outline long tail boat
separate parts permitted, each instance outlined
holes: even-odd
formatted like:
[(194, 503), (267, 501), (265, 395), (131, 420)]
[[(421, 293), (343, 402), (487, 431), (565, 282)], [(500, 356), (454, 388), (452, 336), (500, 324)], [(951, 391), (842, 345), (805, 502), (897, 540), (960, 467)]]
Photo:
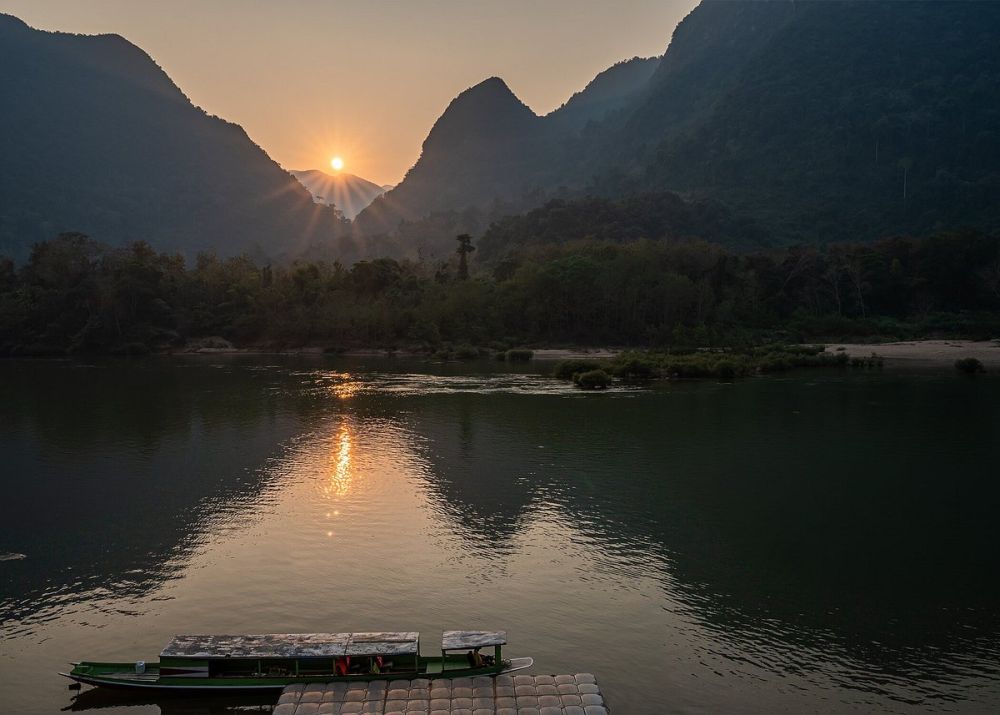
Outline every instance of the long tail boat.
[[(420, 654), (419, 634), (415, 632), (326, 633), (247, 635), (177, 635), (162, 650), (158, 662), (75, 662), (71, 671), (60, 675), (88, 685), (177, 691), (246, 690), (280, 689), (295, 683), (457, 677), (481, 675), (492, 676), (524, 669), (534, 664), (531, 657), (504, 659), (501, 650), (507, 642), (505, 631), (445, 631), (442, 638), (440, 655), (424, 656)], [(493, 655), (479, 654), (482, 648), (493, 648)]]

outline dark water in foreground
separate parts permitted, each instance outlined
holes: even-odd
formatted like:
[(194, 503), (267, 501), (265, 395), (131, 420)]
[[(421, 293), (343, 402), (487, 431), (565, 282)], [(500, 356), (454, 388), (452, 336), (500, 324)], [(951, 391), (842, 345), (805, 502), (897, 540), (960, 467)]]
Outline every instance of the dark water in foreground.
[[(428, 653), (444, 628), (506, 627), (512, 655), (534, 655), (537, 672), (595, 672), (614, 712), (1000, 712), (1000, 379), (964, 379), (950, 372), (814, 373), (728, 383), (700, 382), (601, 394), (581, 394), (557, 382), (487, 364), (458, 367), (414, 362), (197, 358), (179, 362), (0, 362), (0, 711), (30, 714), (113, 706), (116, 713), (236, 712), (261, 701), (121, 700), (86, 690), (77, 698), (55, 674), (69, 659), (152, 659), (175, 632), (282, 632), (348, 630), (420, 630)], [(671, 700), (641, 708), (655, 683)]]

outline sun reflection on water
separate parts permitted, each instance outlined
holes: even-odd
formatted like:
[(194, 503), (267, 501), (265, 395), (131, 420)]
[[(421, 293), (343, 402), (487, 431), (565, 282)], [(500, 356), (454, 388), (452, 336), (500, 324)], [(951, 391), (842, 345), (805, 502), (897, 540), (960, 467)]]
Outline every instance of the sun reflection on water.
[(331, 457), (332, 468), (329, 478), (324, 484), (323, 490), (326, 497), (338, 498), (346, 496), (351, 490), (353, 478), (353, 471), (351, 466), (353, 438), (348, 424), (342, 424), (335, 441), (336, 446)]
[(359, 393), (362, 386), (362, 382), (356, 379), (349, 373), (335, 373), (329, 376), (336, 380), (329, 388), (331, 393), (339, 399), (345, 400), (353, 397)]

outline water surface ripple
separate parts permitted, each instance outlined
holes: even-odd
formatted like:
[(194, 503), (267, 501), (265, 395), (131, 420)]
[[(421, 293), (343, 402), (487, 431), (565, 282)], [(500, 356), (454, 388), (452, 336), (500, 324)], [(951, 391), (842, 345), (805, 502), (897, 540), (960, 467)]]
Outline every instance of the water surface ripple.
[[(683, 383), (586, 394), (545, 376), (545, 365), (433, 364), (402, 360), (211, 358), (94, 363), (11, 361), (0, 364), (0, 444), (4, 497), (0, 505), (0, 700), (5, 711), (31, 714), (110, 707), (122, 713), (267, 711), (262, 699), (163, 700), (71, 691), (54, 675), (69, 659), (151, 659), (175, 632), (275, 632), (394, 629), (421, 630), (427, 649), (443, 628), (501, 627), (509, 630), (511, 655), (534, 655), (538, 672), (596, 672), (615, 712), (991, 712), (1000, 710), (1000, 480), (1000, 379), (962, 379), (948, 372), (815, 373), (728, 383)], [(669, 702), (650, 702), (656, 692), (669, 692)]]

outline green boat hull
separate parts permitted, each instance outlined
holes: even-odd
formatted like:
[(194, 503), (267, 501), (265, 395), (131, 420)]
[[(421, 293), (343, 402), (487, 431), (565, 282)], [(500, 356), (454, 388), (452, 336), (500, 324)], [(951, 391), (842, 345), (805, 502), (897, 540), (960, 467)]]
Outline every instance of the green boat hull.
[(60, 674), (77, 682), (95, 686), (130, 689), (173, 691), (256, 691), (279, 690), (294, 684), (342, 682), (362, 682), (378, 680), (429, 679), (480, 676), (494, 676), (530, 667), (534, 663), (530, 657), (503, 661), (498, 665), (471, 669), (458, 658), (420, 657), (417, 670), (361, 674), (337, 675), (330, 673), (278, 676), (259, 675), (236, 677), (179, 677), (175, 675), (161, 677), (159, 663), (147, 664), (143, 673), (136, 673), (136, 664), (132, 662), (118, 663), (84, 662), (76, 663), (70, 672)]

